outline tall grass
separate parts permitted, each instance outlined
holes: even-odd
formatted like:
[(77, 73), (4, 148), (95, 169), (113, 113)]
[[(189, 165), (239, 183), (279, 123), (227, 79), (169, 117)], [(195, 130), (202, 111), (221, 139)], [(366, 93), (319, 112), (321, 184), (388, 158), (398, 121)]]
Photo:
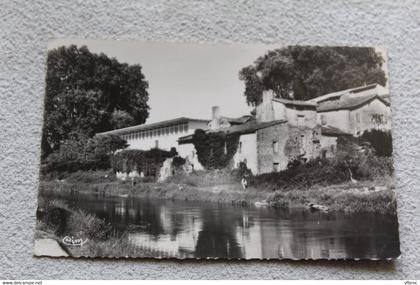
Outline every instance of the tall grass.
[[(34, 238), (42, 238), (46, 237), (56, 239), (67, 252), (73, 256), (77, 256), (96, 257), (101, 256), (105, 257), (126, 256), (136, 257), (141, 256), (147, 256), (147, 254), (140, 249), (130, 243), (127, 235), (118, 232), (112, 228), (112, 226), (94, 215), (85, 212), (81, 210), (75, 210), (71, 209), (63, 202), (59, 200), (53, 200), (42, 205), (45, 214), (37, 220), (37, 230)], [(87, 241), (81, 246), (70, 246), (63, 243), (62, 240), (66, 236), (73, 236)], [(50, 217), (59, 213), (65, 213), (65, 220), (61, 220), (59, 225)]]

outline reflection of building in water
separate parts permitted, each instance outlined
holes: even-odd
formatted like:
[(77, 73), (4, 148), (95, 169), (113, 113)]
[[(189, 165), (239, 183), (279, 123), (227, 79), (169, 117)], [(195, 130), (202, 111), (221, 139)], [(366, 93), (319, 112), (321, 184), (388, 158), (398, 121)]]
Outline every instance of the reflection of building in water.
[(152, 235), (147, 231), (133, 232), (129, 234), (129, 240), (137, 246), (147, 252), (152, 252), (155, 256), (166, 257), (194, 257), (195, 246), (198, 240), (199, 233), (202, 227), (201, 217), (195, 212), (178, 214), (173, 208), (169, 209), (162, 205), (159, 209), (159, 219), (162, 232), (157, 235)]

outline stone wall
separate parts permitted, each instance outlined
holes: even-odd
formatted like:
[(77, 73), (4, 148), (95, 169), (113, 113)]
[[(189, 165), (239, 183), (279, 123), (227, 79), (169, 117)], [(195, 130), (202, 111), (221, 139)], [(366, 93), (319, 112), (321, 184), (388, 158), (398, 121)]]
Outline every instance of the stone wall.
[[(279, 124), (269, 127), (261, 129), (257, 131), (257, 150), (258, 174), (274, 172), (275, 168), (274, 164), (277, 164), (277, 171), (279, 171), (287, 168), (287, 165), (289, 160), (285, 152), (286, 144), (288, 140), (289, 136), (289, 128), (287, 124), (283, 123), (284, 124)], [(274, 143), (276, 143), (276, 151), (274, 151)]]

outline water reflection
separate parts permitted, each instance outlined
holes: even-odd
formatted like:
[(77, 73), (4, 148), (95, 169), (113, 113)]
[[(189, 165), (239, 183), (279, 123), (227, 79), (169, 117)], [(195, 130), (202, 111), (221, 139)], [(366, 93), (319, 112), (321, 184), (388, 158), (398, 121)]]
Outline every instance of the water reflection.
[(361, 214), (347, 215), (340, 213), (331, 213), (311, 212), (302, 208), (280, 209), (262, 209), (238, 207), (206, 203), (143, 200), (132, 198), (77, 197), (73, 196), (67, 200), (70, 205), (85, 210), (105, 219), (119, 230), (127, 232), (131, 242), (158, 257), (208, 257), (231, 258), (271, 258), (314, 259), (325, 258), (329, 259), (356, 258), (388, 258), (398, 256), (399, 252), (398, 227), (396, 216), (389, 216), (374, 214)]

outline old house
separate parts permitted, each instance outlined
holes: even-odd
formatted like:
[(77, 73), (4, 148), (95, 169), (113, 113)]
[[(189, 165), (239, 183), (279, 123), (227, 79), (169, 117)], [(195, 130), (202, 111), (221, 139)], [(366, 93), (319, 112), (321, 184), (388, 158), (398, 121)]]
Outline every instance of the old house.
[[(239, 136), (239, 142), (237, 150), (232, 159), (231, 167), (236, 168), (243, 162), (254, 174), (258, 174), (276, 172), (286, 169), (289, 162), (296, 160), (308, 160), (322, 155), (321, 136), (321, 126), (317, 124), (316, 103), (280, 99), (274, 98), (273, 91), (266, 91), (263, 95), (263, 100), (261, 104), (257, 106), (255, 118), (248, 116), (241, 117), (231, 122), (222, 119), (219, 107), (213, 107), (212, 119), (206, 132), (222, 132), (229, 136)], [(180, 138), (178, 142), (181, 145), (192, 143), (192, 135), (188, 135)]]
[(382, 86), (377, 84), (370, 85), (349, 89), (324, 95), (308, 101), (317, 105), (318, 122), (324, 127), (329, 128), (335, 128), (341, 132), (356, 136), (362, 135), (364, 131), (368, 131), (373, 129), (377, 130), (388, 131), (391, 129), (391, 113), (388, 90)]

